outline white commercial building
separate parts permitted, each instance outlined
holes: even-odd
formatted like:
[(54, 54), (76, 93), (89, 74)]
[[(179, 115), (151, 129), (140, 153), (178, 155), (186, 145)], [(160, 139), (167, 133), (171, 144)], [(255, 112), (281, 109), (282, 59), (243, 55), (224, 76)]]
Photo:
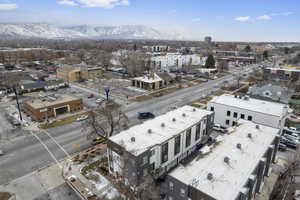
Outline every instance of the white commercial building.
[(129, 129), (109, 138), (108, 145), (109, 170), (112, 175), (123, 174), (124, 161), (125, 157), (130, 160), (126, 164), (130, 164), (130, 170), (132, 170), (132, 176), (142, 177), (147, 174), (150, 173), (155, 176), (160, 176), (175, 166), (183, 159), (187, 157), (195, 151), (196, 145), (200, 143), (204, 136), (208, 135), (213, 125), (213, 112), (196, 108), (189, 106), (185, 106), (169, 112), (154, 119), (146, 121), (139, 125), (134, 126)]
[(269, 176), (272, 170), (271, 165), (276, 161), (276, 157), (279, 141), (279, 129), (260, 125), (244, 120), (238, 120), (239, 126), (235, 127), (232, 132), (225, 136), (218, 136), (217, 141), (214, 145), (201, 149), (199, 155), (193, 160), (185, 165), (179, 166), (168, 174), (165, 183), (166, 189), (165, 193), (168, 199), (179, 200), (199, 200), (203, 199), (212, 200), (250, 200), (255, 199), (256, 195), (261, 191), (265, 177)]
[(247, 96), (239, 96), (227, 94), (222, 94), (224, 95), (214, 97), (207, 105), (207, 109), (215, 112), (215, 123), (220, 124), (227, 127), (235, 125), (237, 120), (242, 119), (252, 121), (259, 124), (276, 128), (280, 128), (283, 127), (285, 119), (288, 113), (288, 106), (284, 104), (272, 102), (251, 98)]

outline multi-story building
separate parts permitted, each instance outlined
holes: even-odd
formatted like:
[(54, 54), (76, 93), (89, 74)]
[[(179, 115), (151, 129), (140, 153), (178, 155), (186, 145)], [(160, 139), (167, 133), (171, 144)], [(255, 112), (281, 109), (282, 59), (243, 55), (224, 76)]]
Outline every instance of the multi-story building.
[(236, 125), (237, 121), (240, 119), (244, 119), (259, 124), (276, 128), (280, 128), (283, 127), (285, 119), (288, 113), (288, 106), (280, 103), (267, 101), (251, 98), (248, 96), (241, 96), (226, 94), (222, 94), (224, 95), (214, 97), (207, 105), (207, 109), (215, 112), (215, 123), (220, 124), (227, 127)]
[(81, 98), (79, 98), (64, 94), (63, 95), (59, 95), (55, 94), (57, 95), (50, 95), (27, 101), (24, 104), (24, 110), (27, 114), (31, 116), (32, 119), (40, 122), (43, 121), (48, 120), (48, 119), (57, 117), (58, 115), (62, 115), (62, 114), (75, 112), (83, 110), (83, 103)]
[(217, 137), (217, 141), (214, 146), (207, 147), (203, 147), (197, 157), (186, 165), (181, 165), (171, 171), (165, 178), (165, 189), (164, 194), (167, 200), (247, 200), (256, 199), (263, 186), (264, 179), (269, 176), (272, 170), (271, 164), (275, 162), (279, 141), (279, 129), (260, 125), (244, 120), (238, 120), (239, 125), (228, 135)]
[(125, 183), (128, 182), (133, 185), (137, 183), (130, 179), (135, 177), (137, 182), (150, 173), (155, 177), (159, 177), (169, 171), (194, 152), (197, 144), (200, 144), (203, 139), (209, 134), (213, 126), (214, 116), (213, 112), (196, 108), (189, 106), (185, 106), (169, 112), (154, 119), (146, 121), (142, 124), (134, 126), (129, 129), (109, 138), (107, 145), (108, 145), (108, 149), (109, 171), (112, 175), (116, 176), (120, 175), (125, 177)]
[(294, 81), (298, 81), (300, 76), (300, 69), (295, 67), (280, 67), (276, 68), (267, 68), (263, 69), (263, 78), (269, 80), (274, 80), (291, 81), (289, 80), (296, 82)]
[(89, 66), (84, 67), (70, 66), (66, 65), (57, 69), (57, 77), (69, 82), (76, 82), (84, 80), (91, 79), (99, 77), (102, 73), (102, 68), (100, 67), (87, 67)]

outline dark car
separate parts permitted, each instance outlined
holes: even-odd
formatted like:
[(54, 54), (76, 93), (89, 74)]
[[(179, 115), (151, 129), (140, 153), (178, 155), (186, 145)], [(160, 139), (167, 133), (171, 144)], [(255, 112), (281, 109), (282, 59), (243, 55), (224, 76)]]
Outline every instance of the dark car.
[(289, 140), (285, 138), (281, 138), (280, 143), (281, 143), (287, 146), (288, 148), (297, 149), (298, 145), (296, 142)]
[(281, 151), (286, 151), (287, 150), (287, 146), (285, 144), (281, 143), (279, 143), (278, 150)]
[(155, 115), (153, 113), (149, 112), (142, 112), (138, 113), (138, 119), (150, 119), (155, 118)]

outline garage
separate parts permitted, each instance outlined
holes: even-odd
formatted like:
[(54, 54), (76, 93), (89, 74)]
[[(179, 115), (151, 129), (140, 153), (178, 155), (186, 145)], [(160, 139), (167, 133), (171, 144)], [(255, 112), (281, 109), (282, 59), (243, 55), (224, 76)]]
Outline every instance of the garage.
[(55, 110), (56, 116), (59, 115), (64, 114), (68, 112), (68, 106), (63, 106), (65, 107), (56, 108)]

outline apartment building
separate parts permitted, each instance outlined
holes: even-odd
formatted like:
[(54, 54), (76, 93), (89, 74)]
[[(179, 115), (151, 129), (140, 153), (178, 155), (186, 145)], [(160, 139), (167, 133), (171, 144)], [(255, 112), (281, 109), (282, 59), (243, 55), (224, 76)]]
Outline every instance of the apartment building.
[[(143, 176), (150, 174), (157, 178), (169, 171), (194, 152), (197, 144), (200, 144), (203, 139), (209, 134), (213, 126), (214, 116), (213, 112), (196, 108), (189, 106), (185, 106), (169, 112), (154, 119), (146, 121), (142, 124), (134, 126), (129, 129), (109, 138), (108, 147), (109, 172), (116, 177), (120, 175), (126, 177), (127, 182), (134, 184), (143, 178)], [(136, 178), (135, 182), (131, 180), (134, 176)]]
[(263, 186), (264, 179), (269, 176), (272, 170), (271, 164), (275, 162), (279, 141), (279, 129), (266, 126), (258, 125), (252, 122), (245, 120), (239, 120), (238, 125), (229, 135), (223, 136), (219, 136), (214, 146), (207, 147), (203, 147), (197, 157), (186, 165), (181, 165), (171, 171), (167, 176), (163, 184), (165, 189), (164, 194), (167, 200), (248, 200), (256, 199)]
[(288, 107), (287, 105), (275, 102), (272, 102), (251, 98), (248, 96), (241, 96), (226, 94), (222, 94), (224, 95), (214, 97), (211, 101), (208, 102), (207, 107), (208, 110), (215, 112), (215, 123), (220, 124), (227, 127), (236, 125), (236, 122), (240, 119), (244, 119), (259, 124), (275, 128), (279, 128), (283, 127), (284, 123), (284, 119), (288, 113)]
[(294, 82), (299, 80), (300, 74), (300, 69), (295, 67), (290, 67), (286, 66), (288, 67), (269, 68), (267, 68), (263, 69), (263, 78), (269, 80), (275, 80), (290, 81), (288, 80), (294, 81)]

